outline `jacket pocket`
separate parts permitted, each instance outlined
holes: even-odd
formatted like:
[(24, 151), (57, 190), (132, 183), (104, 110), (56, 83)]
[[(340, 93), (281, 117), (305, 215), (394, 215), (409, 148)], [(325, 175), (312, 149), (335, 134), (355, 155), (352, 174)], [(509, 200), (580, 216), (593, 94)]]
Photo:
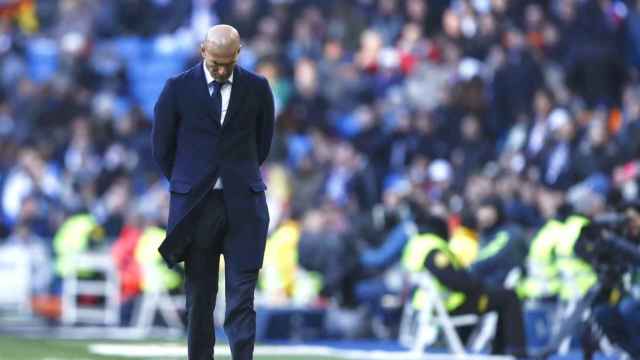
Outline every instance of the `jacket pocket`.
[(259, 182), (254, 182), (249, 184), (251, 191), (256, 192), (260, 192), (265, 191), (267, 187), (266, 186), (262, 181), (257, 181)]
[(185, 194), (190, 192), (192, 185), (189, 183), (183, 181), (177, 180), (172, 180), (170, 183), (170, 189), (169, 187), (170, 192), (178, 193), (181, 194)]

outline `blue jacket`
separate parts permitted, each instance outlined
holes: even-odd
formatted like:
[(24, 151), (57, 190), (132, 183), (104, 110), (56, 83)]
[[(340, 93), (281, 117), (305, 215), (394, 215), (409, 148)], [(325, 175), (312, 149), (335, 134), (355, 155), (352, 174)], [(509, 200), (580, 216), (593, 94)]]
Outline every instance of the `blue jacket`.
[(274, 109), (272, 93), (266, 79), (236, 66), (229, 105), (224, 122), (220, 126), (218, 111), (214, 107), (208, 91), (203, 66), (201, 62), (188, 70), (167, 80), (154, 108), (155, 119), (152, 132), (152, 145), (153, 157), (170, 183), (170, 209), (166, 238), (158, 249), (170, 267), (183, 260), (193, 234), (196, 212), (192, 211), (222, 175), (230, 238), (227, 243), (233, 248), (223, 250), (235, 256), (224, 259), (231, 265), (245, 270), (261, 268), (269, 220), (265, 194), (266, 187), (262, 179), (259, 167), (268, 156), (274, 130)]

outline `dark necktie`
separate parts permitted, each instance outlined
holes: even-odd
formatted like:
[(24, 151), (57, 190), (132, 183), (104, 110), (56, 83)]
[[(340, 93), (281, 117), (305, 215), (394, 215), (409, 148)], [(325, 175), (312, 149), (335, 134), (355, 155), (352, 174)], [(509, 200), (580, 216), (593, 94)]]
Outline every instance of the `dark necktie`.
[(221, 119), (221, 114), (222, 104), (221, 89), (223, 85), (227, 83), (228, 82), (221, 83), (215, 80), (210, 83), (210, 87), (211, 87), (213, 91), (212, 90), (211, 96), (214, 103), (214, 109), (216, 109), (216, 113), (218, 116), (216, 120), (220, 123)]

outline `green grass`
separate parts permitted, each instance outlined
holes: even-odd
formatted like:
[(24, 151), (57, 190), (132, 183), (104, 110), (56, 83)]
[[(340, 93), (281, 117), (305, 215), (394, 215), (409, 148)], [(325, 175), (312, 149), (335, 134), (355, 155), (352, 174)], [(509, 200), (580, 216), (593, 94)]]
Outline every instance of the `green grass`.
[(52, 358), (74, 360), (84, 359), (84, 360), (96, 358), (91, 356), (88, 351), (86, 342), (78, 341), (61, 341), (42, 339), (22, 339), (2, 336), (0, 340), (0, 360), (41, 360), (47, 358)]
[[(4, 336), (0, 336), (0, 360), (123, 360), (127, 359), (150, 360), (185, 360), (185, 358), (174, 357), (150, 358), (111, 356), (104, 356), (90, 353), (88, 349), (90, 344), (105, 341), (97, 340), (90, 341), (84, 340), (65, 340), (43, 339), (30, 339)], [(302, 357), (290, 356), (256, 356), (254, 360), (300, 360), (304, 359), (321, 360), (337, 360), (334, 358), (306, 356)], [(144, 344), (144, 342), (107, 341), (110, 343), (127, 344)], [(220, 356), (215, 355), (215, 359), (230, 359), (230, 357)]]

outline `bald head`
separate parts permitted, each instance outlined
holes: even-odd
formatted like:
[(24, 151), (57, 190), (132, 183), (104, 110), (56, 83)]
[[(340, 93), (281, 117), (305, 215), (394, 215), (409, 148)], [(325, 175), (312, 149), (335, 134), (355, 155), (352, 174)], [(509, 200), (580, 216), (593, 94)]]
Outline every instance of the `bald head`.
[(222, 24), (211, 27), (207, 32), (203, 44), (207, 50), (220, 55), (231, 55), (240, 49), (240, 36), (237, 30), (231, 26)]
[(237, 30), (231, 26), (222, 24), (214, 26), (209, 29), (201, 46), (201, 52), (205, 65), (215, 80), (223, 82), (227, 80), (231, 74), (241, 47), (240, 40), (240, 36)]

